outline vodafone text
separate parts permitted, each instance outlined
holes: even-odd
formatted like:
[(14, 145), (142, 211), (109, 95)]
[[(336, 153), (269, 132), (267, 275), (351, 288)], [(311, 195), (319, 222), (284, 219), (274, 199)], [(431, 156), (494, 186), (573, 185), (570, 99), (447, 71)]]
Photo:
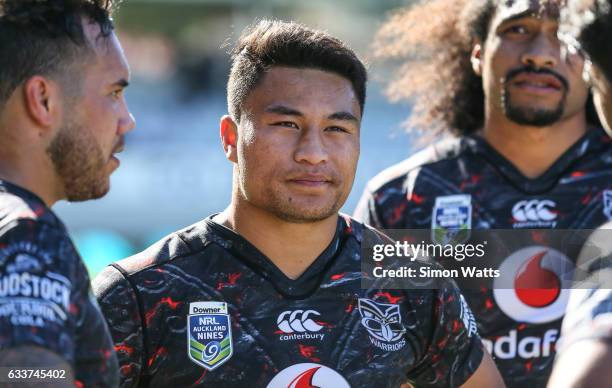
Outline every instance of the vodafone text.
[(484, 346), (494, 358), (506, 359), (510, 359), (518, 357), (524, 359), (529, 359), (543, 357), (549, 357), (554, 349), (554, 345), (560, 332), (556, 329), (549, 329), (544, 333), (543, 338), (535, 336), (527, 336), (519, 339), (517, 330), (512, 330), (505, 336), (501, 336), (492, 341), (488, 339), (483, 339)]

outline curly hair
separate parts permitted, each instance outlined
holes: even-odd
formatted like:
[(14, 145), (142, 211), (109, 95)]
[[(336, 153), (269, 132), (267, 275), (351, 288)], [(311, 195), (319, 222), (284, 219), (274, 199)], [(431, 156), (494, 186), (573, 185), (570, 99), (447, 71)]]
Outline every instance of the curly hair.
[[(393, 102), (406, 100), (412, 103), (412, 112), (408, 122), (409, 128), (429, 132), (434, 136), (449, 132), (458, 135), (467, 135), (481, 129), (484, 123), (484, 95), (481, 78), (474, 73), (470, 59), (474, 40), (485, 42), (498, 2), (494, 0), (422, 0), (412, 6), (402, 10), (391, 16), (378, 32), (374, 44), (375, 57), (400, 63), (387, 89), (388, 95)], [(591, 102), (586, 112), (590, 123), (599, 123)]]
[(73, 64), (83, 62), (87, 54), (92, 52), (84, 33), (83, 16), (100, 26), (100, 37), (108, 37), (114, 29), (111, 15), (119, 2), (111, 0), (0, 0), (0, 109), (17, 87), (35, 75), (52, 76), (75, 82)]
[(609, 81), (612, 82), (612, 45), (609, 38), (612, 37), (612, 4), (610, 0), (569, 0), (567, 12), (563, 12), (562, 22), (560, 28), (561, 32), (570, 36), (577, 42), (579, 47), (585, 52), (592, 61), (604, 74)]

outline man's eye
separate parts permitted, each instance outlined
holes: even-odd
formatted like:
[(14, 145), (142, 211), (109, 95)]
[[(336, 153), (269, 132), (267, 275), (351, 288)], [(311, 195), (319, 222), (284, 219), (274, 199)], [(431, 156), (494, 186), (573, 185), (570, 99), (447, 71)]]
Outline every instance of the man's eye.
[(283, 121), (281, 122), (277, 122), (272, 125), (276, 126), (280, 126), (294, 128), (298, 129), (299, 128), (297, 124), (293, 122)]
[(123, 89), (119, 89), (121, 90), (116, 90), (112, 92), (111, 91), (111, 96), (115, 98), (117, 98), (121, 97), (123, 93)]
[(527, 28), (521, 25), (515, 25), (507, 28), (504, 31), (505, 34), (511, 34), (524, 35), (528, 33), (528, 32)]
[(326, 129), (327, 131), (336, 132), (349, 132), (344, 128), (336, 126), (331, 126)]

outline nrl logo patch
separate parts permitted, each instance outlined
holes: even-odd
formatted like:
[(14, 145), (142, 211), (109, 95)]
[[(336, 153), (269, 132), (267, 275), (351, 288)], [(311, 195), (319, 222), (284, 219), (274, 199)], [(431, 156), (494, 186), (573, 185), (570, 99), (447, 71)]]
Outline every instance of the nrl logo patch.
[(431, 225), (432, 241), (438, 244), (460, 243), (466, 241), (469, 237), (472, 224), (472, 208), (470, 195), (452, 195), (450, 196), (442, 196), (436, 198), (435, 205), (432, 214), (432, 221)]
[(607, 216), (608, 220), (612, 220), (612, 190), (604, 190), (602, 196), (603, 194), (603, 212), (605, 216)]
[(233, 349), (230, 317), (228, 313), (227, 304), (224, 302), (195, 302), (189, 304), (188, 326), (187, 327), (188, 344), (187, 351), (189, 357), (192, 361), (208, 370), (212, 370), (218, 367), (228, 360), (233, 354)]

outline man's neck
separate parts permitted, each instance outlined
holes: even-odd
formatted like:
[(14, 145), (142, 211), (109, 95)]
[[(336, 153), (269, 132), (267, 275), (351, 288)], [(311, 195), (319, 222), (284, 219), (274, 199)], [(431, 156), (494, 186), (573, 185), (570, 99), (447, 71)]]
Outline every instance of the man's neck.
[(584, 111), (546, 127), (535, 127), (519, 125), (510, 121), (505, 117), (497, 119), (491, 118), (486, 118), (483, 133), (484, 139), (503, 156), (507, 159), (525, 176), (529, 178), (536, 178), (545, 172), (574, 144), (584, 135), (587, 129), (587, 125)]
[(0, 179), (5, 180), (13, 184), (23, 188), (37, 195), (49, 207), (53, 206), (62, 196), (58, 192), (57, 187), (56, 176), (54, 172), (46, 174), (42, 173), (45, 169), (35, 169), (31, 168), (32, 162), (19, 163), (0, 158)]
[(228, 208), (215, 217), (215, 221), (235, 231), (256, 247), (274, 263), (288, 278), (296, 279), (306, 270), (329, 245), (335, 236), (337, 224), (337, 216), (333, 216), (321, 221), (310, 223), (293, 223), (285, 221), (262, 209), (253, 206), (246, 201), (234, 200)]

